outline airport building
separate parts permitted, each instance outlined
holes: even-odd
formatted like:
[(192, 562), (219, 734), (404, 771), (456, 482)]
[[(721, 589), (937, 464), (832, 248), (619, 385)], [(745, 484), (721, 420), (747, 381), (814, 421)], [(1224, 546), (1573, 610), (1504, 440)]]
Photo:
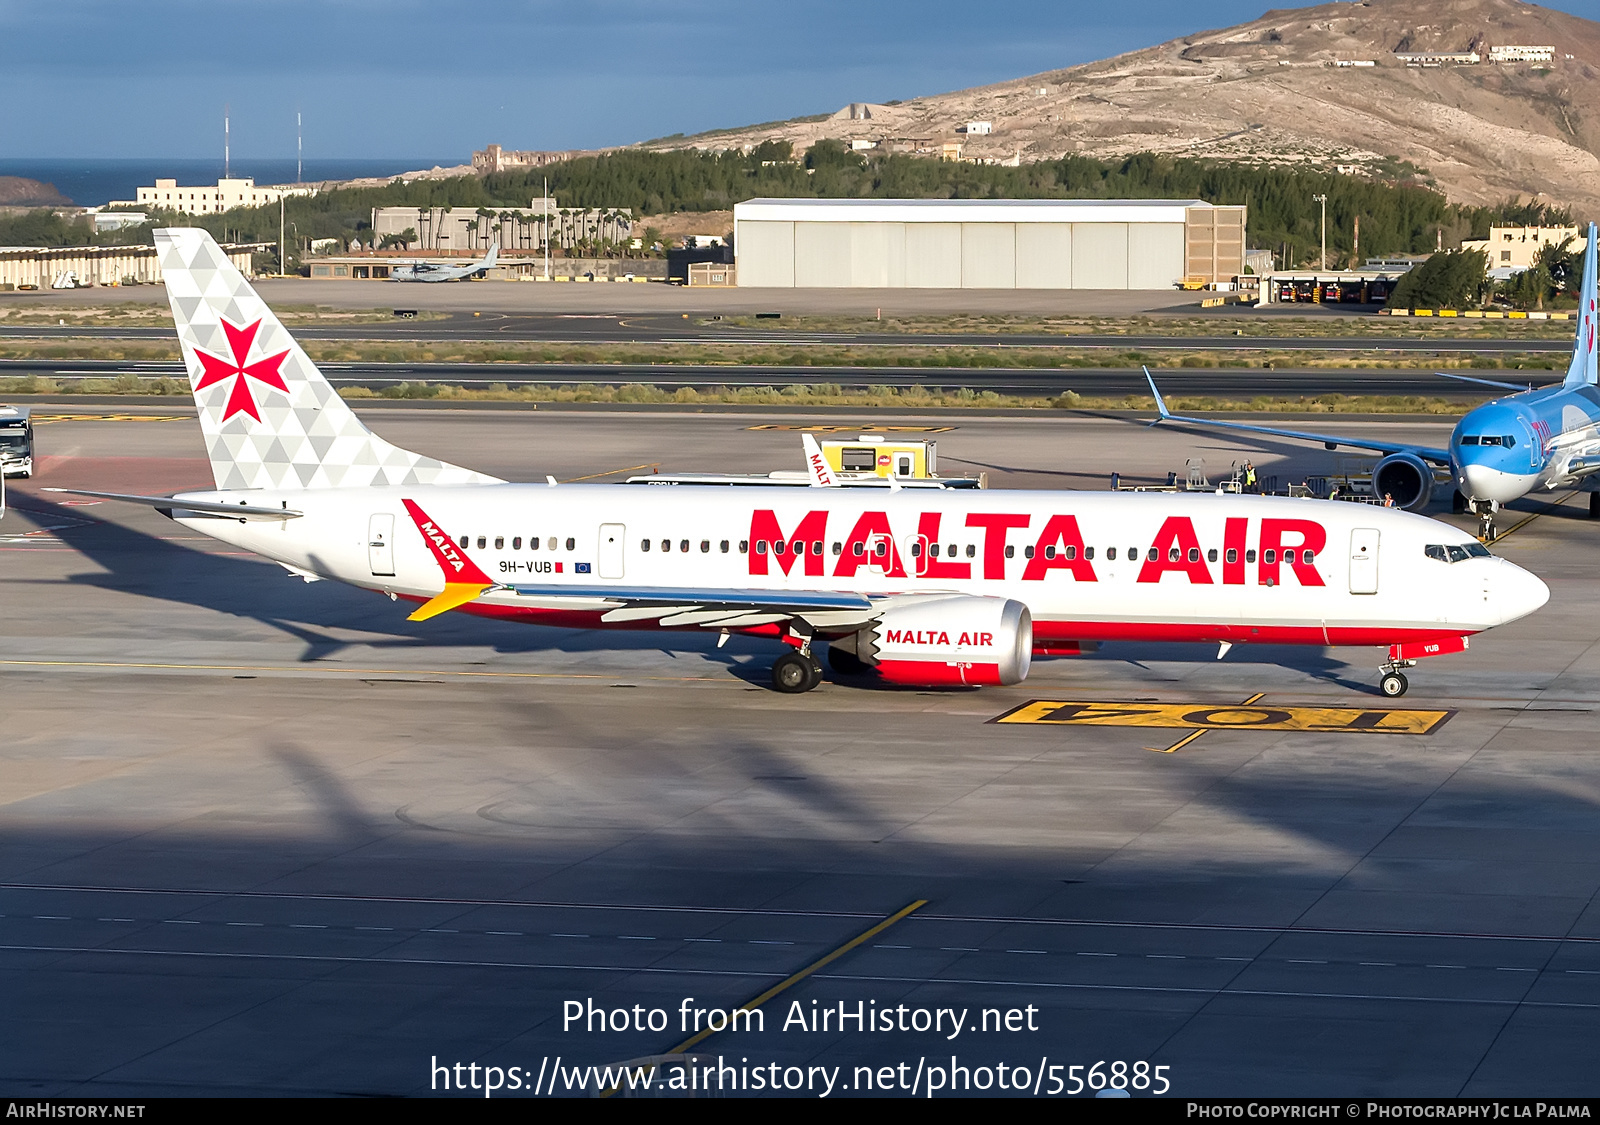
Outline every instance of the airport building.
[(314, 194), (315, 187), (307, 185), (257, 186), (252, 178), (220, 178), (215, 186), (179, 186), (175, 179), (157, 179), (153, 187), (136, 188), (137, 201), (111, 201), (106, 207), (139, 207), (172, 211), (187, 214), (215, 214), (242, 207), (256, 207), (277, 202), (283, 197)]
[(1201, 200), (964, 200), (758, 199), (734, 205), (737, 284), (742, 287), (1116, 289), (1152, 290), (1173, 288), (1182, 281), (1226, 282), (1243, 272), (1245, 207), (1216, 207)]
[[(0, 291), (27, 288), (48, 289), (58, 285), (62, 288), (162, 283), (163, 276), (154, 246), (80, 246), (53, 248), (21, 247), (0, 247)], [(222, 246), (230, 261), (247, 277), (253, 276), (252, 254), (263, 247), (255, 244)]]
[(1463, 250), (1478, 250), (1488, 254), (1487, 265), (1490, 271), (1507, 271), (1520, 272), (1531, 267), (1542, 250), (1549, 245), (1559, 246), (1568, 239), (1572, 240), (1569, 250), (1575, 253), (1582, 253), (1587, 248), (1587, 235), (1581, 235), (1577, 225), (1544, 227), (1536, 226), (1491, 226), (1488, 239), (1464, 240), (1461, 245)]

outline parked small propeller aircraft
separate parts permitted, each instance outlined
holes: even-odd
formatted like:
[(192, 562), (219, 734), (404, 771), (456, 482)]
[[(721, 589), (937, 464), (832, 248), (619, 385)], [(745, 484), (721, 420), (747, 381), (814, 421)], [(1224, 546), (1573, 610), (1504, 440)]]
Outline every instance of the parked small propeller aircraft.
[(499, 248), (497, 244), (490, 247), (484, 260), (457, 267), (434, 263), (417, 263), (396, 265), (390, 275), (391, 280), (405, 282), (438, 282), (467, 279), (483, 273), (495, 265)]

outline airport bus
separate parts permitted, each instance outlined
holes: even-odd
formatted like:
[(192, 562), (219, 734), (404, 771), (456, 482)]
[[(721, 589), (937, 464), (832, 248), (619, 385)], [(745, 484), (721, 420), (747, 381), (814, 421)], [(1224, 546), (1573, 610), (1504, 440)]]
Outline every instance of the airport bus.
[(29, 407), (0, 405), (0, 473), (7, 477), (16, 476), (26, 478), (31, 477), (33, 472), (33, 429)]

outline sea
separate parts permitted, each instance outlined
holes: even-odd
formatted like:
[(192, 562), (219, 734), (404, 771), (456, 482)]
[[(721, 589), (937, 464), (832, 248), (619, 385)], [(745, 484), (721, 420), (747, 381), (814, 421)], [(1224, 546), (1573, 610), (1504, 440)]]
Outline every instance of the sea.
[[(97, 159), (13, 159), (0, 156), (0, 175), (22, 177), (49, 183), (79, 206), (100, 206), (112, 200), (133, 200), (138, 186), (152, 187), (156, 178), (176, 178), (180, 184), (200, 186), (214, 184), (223, 174), (223, 160)], [(459, 157), (435, 158), (355, 159), (305, 159), (300, 179), (306, 182), (392, 176), (405, 172), (467, 163)], [(258, 185), (297, 183), (295, 159), (232, 159), (228, 171), (235, 177), (253, 177)]]

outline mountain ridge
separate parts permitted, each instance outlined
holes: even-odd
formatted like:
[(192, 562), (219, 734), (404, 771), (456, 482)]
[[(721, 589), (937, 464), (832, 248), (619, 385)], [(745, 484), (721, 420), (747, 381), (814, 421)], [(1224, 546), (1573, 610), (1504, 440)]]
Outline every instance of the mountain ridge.
[[(1138, 152), (1283, 165), (1301, 164), (1383, 179), (1405, 178), (1407, 164), (1426, 168), (1430, 182), (1455, 202), (1489, 205), (1520, 196), (1600, 214), (1600, 23), (1513, 0), (1366, 0), (1269, 11), (1242, 25), (1198, 32), (1113, 57), (993, 84), (889, 104), (853, 105), (826, 119), (801, 119), (644, 143), (646, 149), (730, 147), (784, 139), (801, 148), (824, 138), (877, 142), (881, 148), (937, 150), (943, 142), (962, 142), (964, 159), (1027, 163), (1070, 155), (1117, 159)], [(1396, 52), (1470, 52), (1485, 56), (1477, 65), (1407, 66)], [(1553, 61), (1493, 63), (1486, 58), (1490, 46), (1555, 46)], [(989, 134), (957, 132), (968, 120), (991, 122)]]

